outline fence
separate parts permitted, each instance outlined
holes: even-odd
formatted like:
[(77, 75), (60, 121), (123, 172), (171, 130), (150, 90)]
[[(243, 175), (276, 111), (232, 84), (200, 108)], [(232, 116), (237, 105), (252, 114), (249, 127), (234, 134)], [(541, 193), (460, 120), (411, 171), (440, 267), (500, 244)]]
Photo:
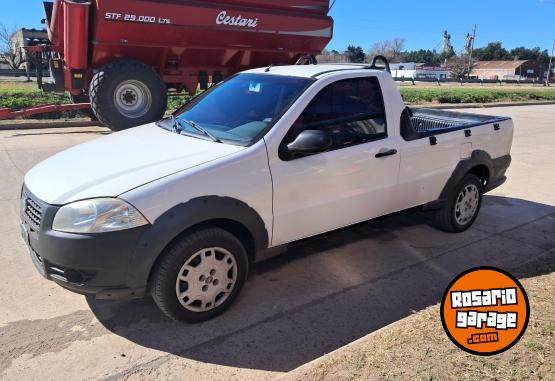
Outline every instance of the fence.
[[(0, 69), (0, 76), (11, 77), (26, 77), (27, 75), (26, 70), (24, 69)], [(30, 77), (35, 77), (38, 75), (37, 74), (36, 70), (31, 70), (29, 73)], [(50, 75), (49, 71), (45, 70), (44, 72), (43, 70), (43, 77), (49, 77)]]
[[(443, 83), (457, 83), (462, 86), (465, 84), (478, 84), (482, 86), (487, 85), (492, 85), (496, 84), (500, 86), (507, 85), (521, 85), (544, 86), (546, 81), (544, 80), (513, 80), (507, 79), (503, 80), (485, 79), (473, 79), (463, 78), (459, 79), (453, 78), (421, 78), (399, 77), (392, 78), (397, 82), (405, 83), (406, 82), (416, 85), (416, 83), (433, 83), (439, 86)], [(555, 84), (555, 79), (551, 79), (549, 84), (551, 85)]]

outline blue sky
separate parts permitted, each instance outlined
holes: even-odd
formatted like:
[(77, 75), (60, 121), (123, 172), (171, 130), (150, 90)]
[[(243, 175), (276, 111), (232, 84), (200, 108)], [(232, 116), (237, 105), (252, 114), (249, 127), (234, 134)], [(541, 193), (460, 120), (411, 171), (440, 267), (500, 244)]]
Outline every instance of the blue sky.
[[(366, 51), (376, 41), (398, 37), (406, 38), (406, 49), (440, 49), (443, 30), (447, 29), (452, 36), (452, 42), (456, 51), (462, 50), (465, 35), (477, 24), (477, 32), (476, 47), (482, 46), (491, 41), (501, 41), (506, 48), (521, 46), (533, 47), (537, 46), (550, 50), (555, 34), (555, 0), (476, 0), (456, 1), (444, 0), (440, 1), (412, 0), (337, 0), (331, 13), (335, 20), (335, 35), (329, 46), (330, 49), (344, 50), (348, 44), (361, 45)], [(0, 23), (9, 26), (41, 27), (40, 20), (43, 16), (42, 0), (26, 0), (14, 1), (3, 0), (0, 12)]]

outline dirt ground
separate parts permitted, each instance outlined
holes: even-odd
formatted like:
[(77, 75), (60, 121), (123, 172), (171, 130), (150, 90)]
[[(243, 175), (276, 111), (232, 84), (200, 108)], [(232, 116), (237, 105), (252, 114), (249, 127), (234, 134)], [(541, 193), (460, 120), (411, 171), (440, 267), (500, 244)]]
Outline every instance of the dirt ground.
[(462, 351), (453, 345), (444, 332), (439, 317), (439, 305), (430, 307), (351, 345), (315, 363), (293, 372), (282, 380), (324, 381), (335, 380), (483, 380), (555, 380), (555, 249), (544, 256), (517, 269), (513, 273), (520, 278), (529, 298), (531, 306), (531, 316), (527, 331), (523, 337), (514, 347), (499, 355), (490, 357), (473, 356)]

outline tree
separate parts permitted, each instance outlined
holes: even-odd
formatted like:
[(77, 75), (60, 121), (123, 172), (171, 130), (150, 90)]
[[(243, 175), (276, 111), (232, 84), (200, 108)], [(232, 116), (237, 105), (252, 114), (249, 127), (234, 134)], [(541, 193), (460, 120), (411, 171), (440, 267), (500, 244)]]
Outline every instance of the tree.
[(362, 47), (358, 46), (348, 45), (347, 50), (346, 49), (345, 54), (350, 62), (355, 63), (363, 63), (365, 59), (365, 55), (363, 50)]
[(502, 46), (501, 42), (491, 42), (485, 47), (474, 49), (474, 57), (480, 61), (505, 60), (509, 60), (513, 59), (510, 53), (504, 48)]
[(22, 49), (21, 41), (13, 37), (18, 29), (9, 30), (5, 25), (0, 25), (0, 61), (4, 62), (14, 69), (19, 69), (25, 61), (25, 56)]
[(443, 61), (441, 55), (435, 50), (427, 50), (421, 49), (417, 51), (408, 51), (402, 52), (399, 56), (399, 60), (402, 62), (410, 62), (423, 63), (427, 65), (433, 65), (431, 66), (440, 65)]
[(451, 73), (451, 77), (458, 79), (466, 77), (470, 74), (472, 70), (475, 66), (475, 62), (470, 62), (469, 66), (469, 57), (466, 55), (461, 55), (459, 56), (454, 56), (450, 58), (447, 62), (447, 66), (449, 67)]
[(342, 54), (336, 50), (335, 49), (330, 51), (326, 49), (324, 49), (321, 54), (317, 56), (317, 61), (320, 63), (344, 63), (348, 62), (348, 60), (344, 53)]
[(374, 43), (368, 53), (370, 59), (376, 55), (380, 55), (385, 56), (388, 60), (392, 61), (396, 61), (400, 59), (402, 54), (403, 49), (405, 44), (405, 38), (395, 38), (392, 40), (386, 40)]
[(532, 60), (536, 61), (542, 65), (547, 66), (549, 62), (549, 54), (547, 49), (542, 51), (539, 47), (531, 48), (525, 48), (524, 46), (515, 48), (510, 51), (510, 55), (515, 59), (520, 60)]

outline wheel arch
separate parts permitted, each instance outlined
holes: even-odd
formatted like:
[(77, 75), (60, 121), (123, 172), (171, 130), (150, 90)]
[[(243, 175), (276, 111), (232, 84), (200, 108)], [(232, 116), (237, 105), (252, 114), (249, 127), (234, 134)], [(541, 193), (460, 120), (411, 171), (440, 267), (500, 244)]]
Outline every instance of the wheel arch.
[(472, 174), (479, 178), (481, 181), (484, 188), (484, 190), (490, 178), (491, 174), (490, 170), (486, 165), (482, 164), (478, 164), (469, 169), (467, 173)]
[(129, 267), (130, 271), (127, 276), (127, 283), (133, 285), (146, 286), (151, 274), (157, 263), (170, 245), (184, 235), (204, 227), (218, 227), (229, 232), (237, 237), (244, 245), (250, 261), (254, 261), (257, 253), (267, 248), (269, 244), (269, 236), (264, 222), (257, 211), (244, 202), (230, 197), (203, 196), (175, 206), (156, 219), (149, 229), (143, 234), (136, 245), (136, 249), (131, 259), (132, 263)]
[(485, 186), (490, 179), (491, 175), (494, 171), (494, 165), (491, 156), (486, 152), (482, 150), (474, 150), (470, 157), (459, 162), (444, 187), (440, 195), (439, 199), (442, 200), (448, 199), (450, 195), (454, 192), (465, 175), (469, 173), (476, 175), (481, 180), (487, 182), (483, 184), (485, 190)]
[(157, 256), (150, 269), (147, 279), (147, 287), (151, 282), (152, 276), (158, 264), (163, 258), (165, 253), (173, 244), (189, 234), (205, 228), (219, 228), (228, 232), (238, 238), (245, 248), (250, 264), (255, 260), (256, 252), (254, 239), (250, 231), (244, 225), (237, 221), (225, 218), (219, 218), (205, 221), (189, 227), (184, 230), (171, 240)]

